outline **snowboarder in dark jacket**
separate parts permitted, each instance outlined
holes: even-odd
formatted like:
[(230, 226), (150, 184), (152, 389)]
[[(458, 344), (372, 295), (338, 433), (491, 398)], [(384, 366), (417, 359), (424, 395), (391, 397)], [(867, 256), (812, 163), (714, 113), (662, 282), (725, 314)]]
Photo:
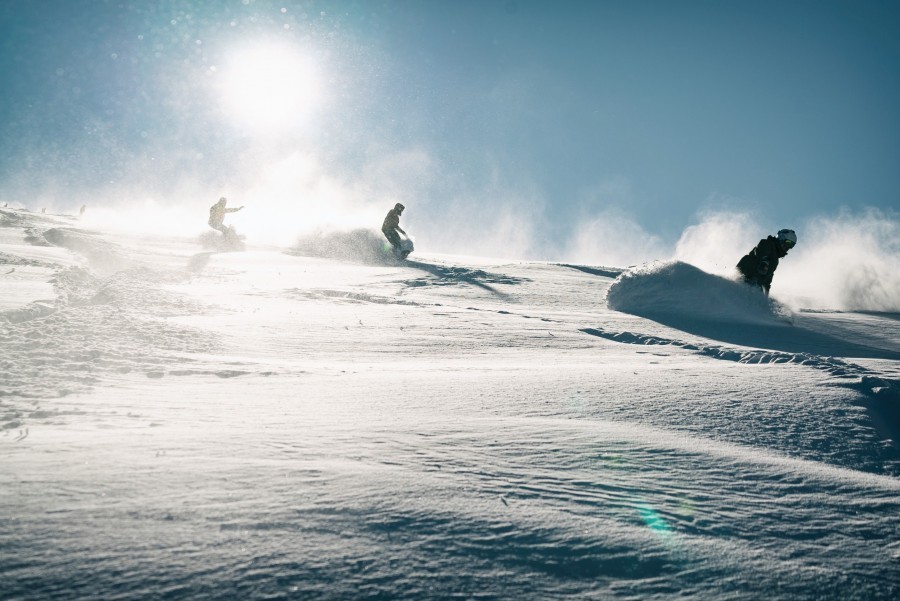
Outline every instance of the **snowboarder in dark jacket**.
[(758, 245), (740, 260), (737, 267), (746, 283), (761, 287), (768, 296), (770, 290), (772, 279), (780, 259), (786, 256), (788, 251), (797, 243), (797, 237), (794, 231), (789, 229), (783, 229), (778, 232), (777, 237), (771, 236), (761, 240)]
[(401, 245), (401, 240), (398, 232), (402, 233), (406, 235), (405, 231), (399, 226), (399, 220), (402, 213), (405, 208), (403, 204), (398, 203), (387, 213), (382, 226), (382, 231), (385, 236), (392, 245), (395, 250), (399, 250)]

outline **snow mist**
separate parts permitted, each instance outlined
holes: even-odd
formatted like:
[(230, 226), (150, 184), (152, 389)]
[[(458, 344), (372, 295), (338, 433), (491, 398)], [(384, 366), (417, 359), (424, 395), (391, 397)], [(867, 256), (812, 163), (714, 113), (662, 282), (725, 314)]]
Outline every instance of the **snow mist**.
[(737, 278), (735, 264), (760, 240), (784, 227), (795, 229), (799, 242), (780, 263), (773, 281), (772, 295), (789, 303), (796, 308), (892, 312), (900, 311), (900, 218), (894, 213), (871, 208), (861, 213), (842, 212), (834, 216), (816, 216), (800, 224), (778, 223), (761, 226), (750, 214), (718, 212), (706, 215), (700, 223), (686, 229), (677, 243), (674, 257), (712, 273)]

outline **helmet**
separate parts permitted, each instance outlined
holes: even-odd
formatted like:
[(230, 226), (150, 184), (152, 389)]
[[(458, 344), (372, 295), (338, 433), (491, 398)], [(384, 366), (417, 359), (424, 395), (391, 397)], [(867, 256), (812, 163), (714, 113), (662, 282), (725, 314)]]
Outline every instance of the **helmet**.
[(793, 230), (789, 229), (783, 229), (778, 232), (777, 236), (778, 240), (784, 244), (789, 248), (793, 247), (797, 243), (797, 238), (796, 234)]
[(405, 206), (404, 205), (400, 203), (396, 203), (394, 207), (394, 210), (401, 212), (405, 209)]

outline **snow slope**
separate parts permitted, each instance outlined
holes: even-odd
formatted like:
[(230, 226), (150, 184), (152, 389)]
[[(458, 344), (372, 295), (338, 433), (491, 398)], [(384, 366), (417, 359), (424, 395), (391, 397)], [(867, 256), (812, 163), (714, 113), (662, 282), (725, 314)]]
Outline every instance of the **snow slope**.
[(289, 249), (250, 247), (246, 252), (214, 253), (191, 238), (135, 237), (83, 229), (70, 217), (0, 210), (0, 384), (0, 590), (6, 599), (463, 598), (895, 599), (900, 592), (900, 453), (897, 442), (900, 366), (900, 321), (896, 314), (786, 311), (742, 286), (679, 262), (626, 271), (609, 267), (536, 263), (476, 264), (451, 257), (413, 255), (405, 264), (379, 258), (379, 237), (363, 232), (320, 234)]

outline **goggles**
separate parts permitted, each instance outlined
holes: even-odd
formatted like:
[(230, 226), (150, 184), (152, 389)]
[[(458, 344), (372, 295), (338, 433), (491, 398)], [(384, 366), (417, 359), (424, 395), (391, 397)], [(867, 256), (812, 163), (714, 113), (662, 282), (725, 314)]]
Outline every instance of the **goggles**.
[(789, 239), (786, 239), (782, 240), (782, 244), (786, 247), (784, 248), (790, 249), (794, 247), (795, 246), (795, 242)]

